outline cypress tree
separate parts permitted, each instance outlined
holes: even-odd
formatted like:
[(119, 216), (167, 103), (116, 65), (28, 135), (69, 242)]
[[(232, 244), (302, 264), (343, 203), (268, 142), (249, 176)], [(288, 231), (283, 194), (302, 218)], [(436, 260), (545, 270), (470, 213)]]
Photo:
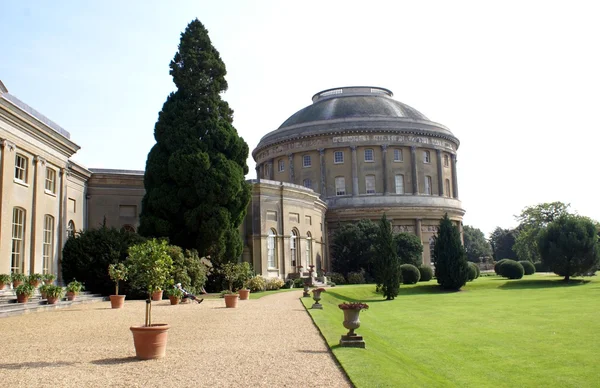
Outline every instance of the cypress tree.
[(375, 279), (377, 284), (381, 289), (386, 300), (392, 300), (398, 295), (402, 277), (400, 266), (400, 260), (397, 255), (396, 246), (390, 223), (384, 213), (379, 225), (379, 230), (375, 247), (375, 260), (374, 264), (375, 270)]
[(469, 278), (469, 269), (466, 257), (466, 252), (461, 242), (459, 228), (454, 226), (446, 214), (440, 221), (438, 234), (434, 238), (434, 246), (433, 255), (435, 266), (435, 274), (438, 283), (442, 288), (450, 290), (458, 290), (465, 285)]
[(245, 216), (246, 208), (250, 198), (250, 186), (246, 183), (248, 146), (233, 126), (233, 112), (220, 95), (228, 86), (225, 79), (226, 68), (218, 52), (212, 45), (206, 29), (198, 19), (190, 23), (182, 34), (178, 50), (170, 64), (170, 71), (177, 89), (168, 96), (159, 115), (154, 131), (156, 143), (148, 154), (144, 179), (146, 193), (142, 203), (139, 233), (150, 237), (168, 237), (171, 243), (187, 249), (197, 249), (201, 255), (210, 255), (212, 260), (236, 260), (241, 255), (242, 244), (238, 229)]

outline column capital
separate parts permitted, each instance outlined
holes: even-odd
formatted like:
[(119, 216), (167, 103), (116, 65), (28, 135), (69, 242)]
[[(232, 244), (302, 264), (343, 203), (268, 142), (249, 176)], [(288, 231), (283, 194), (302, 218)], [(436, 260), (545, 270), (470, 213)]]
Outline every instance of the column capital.
[(0, 143), (0, 147), (3, 148), (8, 148), (10, 152), (11, 151), (14, 151), (16, 148), (16, 144), (6, 139), (3, 139)]
[(289, 160), (292, 160), (294, 155), (294, 153), (288, 153), (287, 155)]
[(320, 156), (323, 156), (325, 152), (325, 149), (323, 148), (319, 148), (321, 149), (318, 149)]
[(381, 144), (382, 151), (385, 152), (387, 151), (388, 145), (389, 144), (383, 144), (382, 146)]
[(417, 147), (418, 146), (411, 145), (413, 146), (410, 146), (411, 151), (416, 151)]
[(350, 148), (352, 152), (356, 152), (357, 146), (355, 145), (351, 145)]
[(39, 162), (43, 165), (45, 165), (47, 161), (46, 160), (46, 159), (38, 155), (33, 158), (33, 163), (36, 164)]

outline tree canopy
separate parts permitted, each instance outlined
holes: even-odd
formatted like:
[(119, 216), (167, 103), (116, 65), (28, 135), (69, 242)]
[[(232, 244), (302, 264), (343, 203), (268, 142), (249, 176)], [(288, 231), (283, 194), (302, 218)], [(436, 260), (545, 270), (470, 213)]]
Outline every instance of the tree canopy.
[(368, 274), (372, 274), (372, 264), (374, 248), (373, 246), (379, 231), (378, 225), (370, 220), (364, 219), (356, 223), (349, 223), (342, 226), (336, 230), (332, 238), (331, 251), (333, 259), (332, 262), (333, 271), (341, 273), (346, 277), (349, 272), (359, 272), (363, 268)]
[(439, 226), (439, 230), (437, 234), (434, 238), (434, 243), (433, 256), (435, 264), (435, 274), (438, 283), (442, 288), (450, 290), (458, 290), (465, 285), (469, 278), (469, 267), (466, 258), (466, 254), (460, 238), (460, 232), (457, 226), (453, 225), (447, 214), (441, 220)]
[(542, 263), (560, 276), (564, 276), (567, 282), (571, 276), (578, 276), (585, 275), (596, 270), (600, 259), (600, 246), (598, 242), (598, 233), (597, 226), (589, 218), (580, 216), (563, 214), (552, 222), (539, 233), (538, 242)]
[(479, 229), (471, 226), (465, 225), (463, 229), (464, 246), (468, 260), (476, 263), (480, 262), (480, 258), (492, 256), (492, 249), (490, 243), (486, 240), (483, 232)]
[(250, 197), (250, 188), (246, 182), (248, 146), (232, 125), (233, 112), (220, 95), (227, 90), (226, 68), (218, 52), (212, 45), (207, 31), (200, 21), (196, 19), (190, 23), (182, 34), (178, 50), (170, 64), (170, 71), (177, 90), (169, 95), (160, 113), (154, 131), (156, 142), (148, 154), (144, 180), (146, 193), (142, 202), (139, 231), (142, 235), (156, 237), (168, 237), (171, 243), (186, 249), (197, 249), (201, 256), (210, 256), (214, 262), (236, 260), (241, 254), (242, 244), (238, 228), (244, 218)]
[(396, 252), (401, 264), (410, 264), (419, 267), (422, 263), (422, 257), (423, 245), (419, 237), (411, 233), (400, 233), (393, 237), (396, 248)]
[(503, 229), (498, 227), (491, 233), (489, 241), (492, 248), (494, 260), (497, 261), (504, 259), (508, 259), (517, 260), (517, 256), (513, 249), (517, 236), (517, 232), (513, 229)]

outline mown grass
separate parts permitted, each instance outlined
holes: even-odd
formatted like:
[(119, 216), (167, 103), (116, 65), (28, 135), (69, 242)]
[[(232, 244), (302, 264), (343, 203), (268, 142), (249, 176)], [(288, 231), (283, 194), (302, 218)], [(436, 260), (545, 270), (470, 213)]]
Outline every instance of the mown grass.
[[(559, 277), (551, 275), (532, 275), (520, 280), (509, 280), (497, 277), (480, 278), (467, 284), (461, 292), (442, 292), (434, 280), (410, 286), (402, 285), (399, 296), (394, 301), (384, 301), (381, 295), (374, 293), (375, 285), (341, 286), (328, 289), (322, 296), (323, 310), (311, 310), (312, 299), (302, 298), (304, 303), (340, 363), (357, 387), (575, 387), (597, 387), (600, 383), (600, 365), (598, 353), (600, 342), (600, 281), (597, 277), (565, 283)], [(361, 326), (356, 332), (365, 337), (366, 349), (338, 347), (340, 336), (346, 332), (342, 325), (343, 314), (336, 305), (344, 301), (366, 301), (370, 308), (360, 314)]]
[[(299, 288), (295, 288), (293, 289), (285, 289), (273, 290), (258, 292), (251, 292), (249, 297), (251, 298), (249, 299), (259, 299), (266, 296), (271, 295), (282, 292), (295, 291), (301, 290)], [(198, 296), (199, 298), (212, 299), (218, 299), (222, 298), (220, 294), (221, 293), (209, 293), (211, 294), (199, 295)]]

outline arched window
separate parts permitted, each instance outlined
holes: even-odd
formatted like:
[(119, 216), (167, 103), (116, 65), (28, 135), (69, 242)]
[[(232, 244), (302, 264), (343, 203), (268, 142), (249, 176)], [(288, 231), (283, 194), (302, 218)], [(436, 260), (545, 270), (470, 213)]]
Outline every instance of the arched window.
[(429, 241), (429, 245), (430, 259), (431, 264), (433, 264), (435, 263), (434, 259), (434, 253), (435, 241), (433, 237), (430, 237)]
[(276, 268), (276, 244), (275, 240), (276, 232), (272, 229), (268, 231), (267, 242), (267, 264), (268, 268)]
[(136, 232), (135, 227), (129, 224), (124, 224), (126, 225), (123, 225), (122, 229), (127, 232), (134, 233)]
[(22, 269), (24, 246), (25, 211), (24, 209), (16, 207), (13, 209), (12, 232), (11, 272), (16, 273), (21, 273)]
[(298, 233), (294, 230), (292, 230), (290, 237), (290, 245), (291, 261), (292, 267), (299, 266), (301, 265), (299, 261), (297, 261), (297, 239)]
[(51, 273), (51, 268), (53, 260), (53, 253), (54, 231), (54, 218), (50, 215), (44, 215), (43, 240), (43, 249), (42, 253), (43, 263), (42, 262), (43, 273), (46, 274)]
[(75, 226), (73, 220), (71, 220), (68, 222), (67, 229), (67, 236), (70, 237), (74, 237), (75, 235)]
[(309, 266), (313, 264), (312, 255), (312, 237), (310, 232), (307, 233), (306, 246), (306, 262), (307, 266)]

